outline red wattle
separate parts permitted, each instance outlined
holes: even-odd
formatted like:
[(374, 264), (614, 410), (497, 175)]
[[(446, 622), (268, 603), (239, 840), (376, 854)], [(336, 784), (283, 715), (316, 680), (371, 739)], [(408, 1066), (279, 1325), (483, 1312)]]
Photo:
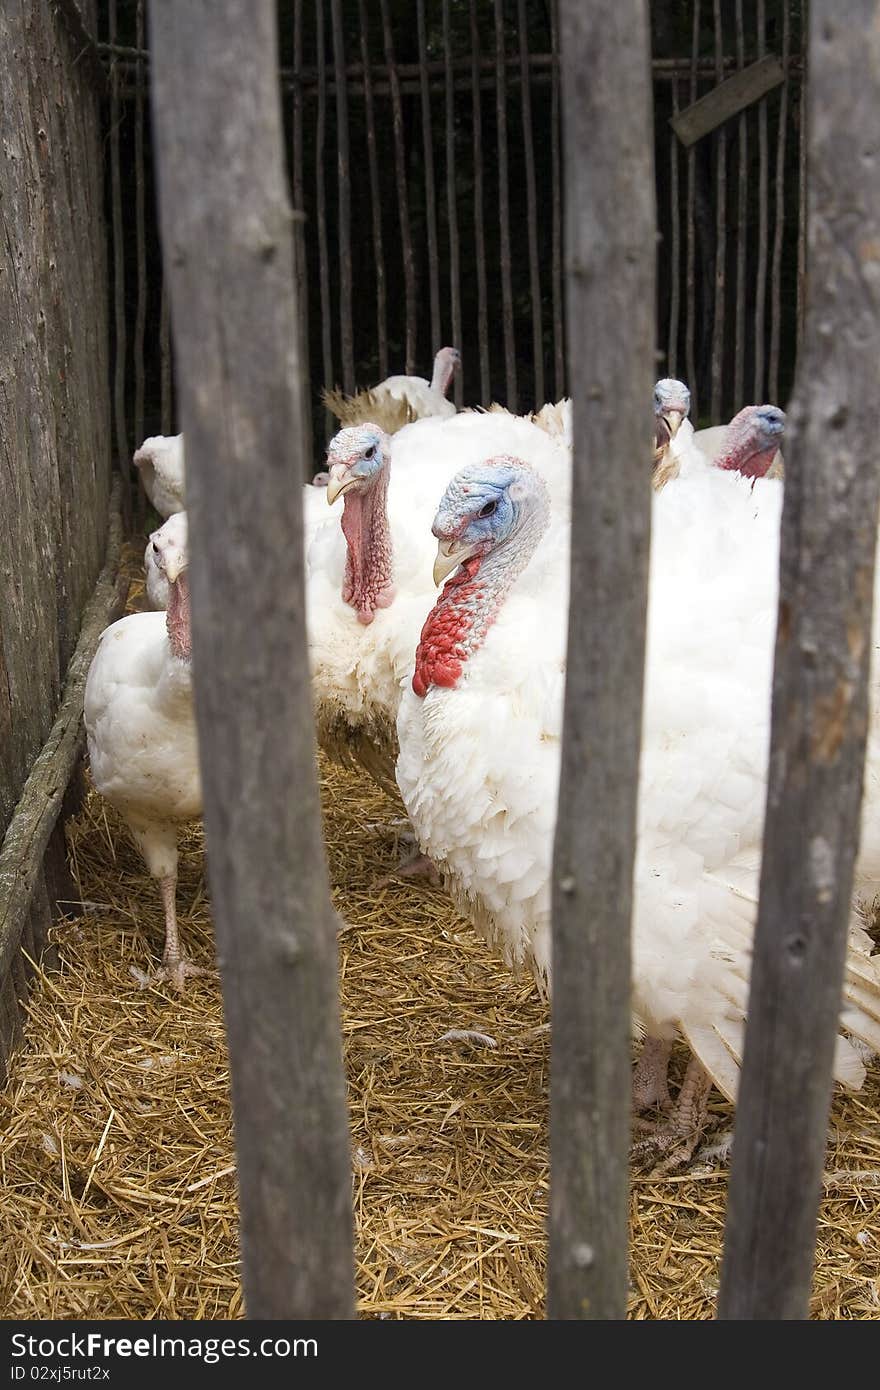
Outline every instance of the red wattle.
[(463, 641), (472, 626), (480, 606), (477, 600), (482, 587), (475, 582), (482, 560), (477, 554), (465, 561), (447, 582), (436, 605), (429, 614), (424, 624), (417, 649), (412, 687), (417, 696), (424, 697), (431, 685), (453, 688), (460, 679), (467, 656)]

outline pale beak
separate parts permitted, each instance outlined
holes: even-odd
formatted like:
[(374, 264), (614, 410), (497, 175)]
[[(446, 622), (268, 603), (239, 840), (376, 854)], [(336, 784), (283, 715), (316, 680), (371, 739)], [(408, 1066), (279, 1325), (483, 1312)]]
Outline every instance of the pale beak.
[(328, 505), (332, 505), (338, 496), (342, 495), (356, 485), (358, 481), (355, 477), (341, 473), (333, 476), (332, 471), (326, 489), (326, 496)]
[(186, 567), (186, 562), (183, 556), (178, 551), (174, 551), (169, 554), (167, 553), (163, 558), (165, 574), (170, 584), (174, 584)]
[(685, 417), (686, 412), (674, 409), (664, 412), (664, 418), (668, 426), (671, 438), (675, 437)]
[(448, 541), (440, 540), (438, 544), (438, 551), (433, 568), (433, 578), (435, 585), (439, 587), (446, 577), (465, 560), (475, 553), (479, 549), (479, 544), (463, 545), (454, 540)]

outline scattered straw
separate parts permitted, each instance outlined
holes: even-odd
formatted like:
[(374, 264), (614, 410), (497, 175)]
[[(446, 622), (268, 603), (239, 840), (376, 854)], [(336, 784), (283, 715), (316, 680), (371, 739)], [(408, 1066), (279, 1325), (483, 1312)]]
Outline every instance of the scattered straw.
[[(220, 993), (216, 978), (196, 978), (181, 999), (149, 978), (163, 946), (159, 895), (114, 813), (93, 793), (70, 831), (70, 846), (88, 911), (56, 930), (62, 969), (34, 987), (23, 1049), (0, 1098), (0, 1300), (10, 1318), (225, 1318), (241, 1316), (234, 1156)], [(541, 1317), (546, 1273), (548, 1016), (528, 979), (515, 980), (453, 912), (441, 891), (402, 878), (377, 887), (399, 859), (400, 808), (361, 775), (322, 763), (326, 840), (336, 906), (347, 925), (339, 940), (345, 1046), (349, 1085), (360, 1307), (363, 1316), (388, 1318), (515, 1319)], [(876, 1063), (864, 1092), (836, 1101), (819, 1231), (813, 1312), (819, 1318), (880, 1318), (880, 1079)], [(726, 1185), (725, 1170), (707, 1164), (679, 1177), (633, 1177), (631, 1317), (708, 1319), (717, 1293)], [(183, 835), (178, 901), (182, 935), (198, 964), (212, 965), (213, 949), (200, 829)], [(730, 1107), (719, 1099), (714, 1110), (720, 1128), (730, 1123)]]
[[(70, 833), (88, 913), (56, 932), (63, 968), (32, 995), (26, 1041), (0, 1105), (2, 1296), (8, 1317), (221, 1318), (241, 1316), (234, 1161), (220, 994), (216, 979), (195, 979), (181, 1000), (144, 976), (157, 962), (162, 940), (160, 900), (113, 812), (92, 795)], [(546, 1269), (548, 1033), (546, 1012), (528, 981), (514, 979), (455, 916), (441, 891), (404, 880), (375, 887), (397, 862), (400, 808), (360, 775), (323, 764), (325, 827), (336, 905), (348, 925), (339, 940), (350, 1105), (360, 1304), (364, 1316), (400, 1318), (527, 1318), (541, 1316)], [(820, 1224), (814, 1312), (823, 1319), (880, 1317), (880, 1089), (875, 1067), (868, 1089), (836, 1104)], [(687, 1319), (711, 1317), (717, 1287), (726, 1185), (725, 1173), (709, 1166), (663, 1180), (633, 1175), (631, 1316)], [(199, 830), (184, 836), (178, 901), (184, 938), (199, 964), (211, 965), (212, 942)], [(717, 1120), (729, 1122), (729, 1106), (718, 1100)]]

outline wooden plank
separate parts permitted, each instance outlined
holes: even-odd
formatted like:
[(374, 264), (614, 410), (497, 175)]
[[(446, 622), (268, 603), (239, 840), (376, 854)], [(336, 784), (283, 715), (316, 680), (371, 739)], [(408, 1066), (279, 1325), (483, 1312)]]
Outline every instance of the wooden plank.
[(485, 225), (483, 168), (484, 162), (482, 131), (482, 104), (479, 78), (480, 52), (476, 0), (471, 0), (469, 9), (472, 71), (471, 78), (473, 139), (474, 190), (473, 196), (475, 251), (477, 278), (478, 334), (480, 367), (480, 402), (487, 405), (491, 402), (491, 381), (488, 324), (488, 291), (486, 265)]
[(778, 56), (771, 54), (729, 77), (698, 100), (671, 118), (670, 123), (683, 145), (690, 146), (757, 101), (784, 81), (784, 72)]
[[(309, 285), (306, 229), (304, 179), (304, 104), (301, 78), (304, 0), (294, 0), (292, 134), (293, 202), (296, 215), (293, 228), (294, 240), (295, 269), (297, 280), (297, 300), (299, 307), (299, 349), (306, 380), (311, 382), (310, 365), (309, 317)], [(314, 444), (312, 414), (312, 390), (305, 392), (303, 399), (302, 442), (302, 473), (304, 482), (309, 482), (314, 474)]]
[[(727, 191), (727, 131), (720, 129), (716, 138), (715, 238), (714, 257), (714, 296), (710, 382), (711, 388), (710, 407), (712, 423), (720, 423), (722, 416), (725, 341), (726, 295), (726, 213)], [(723, 47), (721, 9), (721, 0), (714, 0), (713, 7), (716, 71), (719, 81), (723, 70)]]
[(533, 399), (535, 410), (544, 404), (543, 326), (538, 238), (538, 223), (534, 145), (529, 77), (528, 30), (525, 0), (518, 0), (517, 14), (519, 35), (521, 88), (529, 257), (529, 274), (532, 320), (532, 345), (534, 382)]
[[(136, 72), (135, 131), (135, 208), (137, 300), (133, 343), (134, 377), (135, 388), (133, 421), (135, 442), (139, 445), (144, 437), (145, 379), (144, 347), (147, 306), (147, 279), (146, 256), (144, 124), (146, 85), (143, 62), (138, 62)], [(138, 48), (143, 44), (145, 0), (136, 0), (136, 27)], [(138, 515), (143, 524), (145, 491), (141, 487), (138, 491)]]
[(425, 197), (425, 214), (428, 261), (431, 349), (435, 353), (442, 344), (442, 331), (440, 315), (439, 264), (437, 225), (437, 209), (430, 85), (427, 72), (428, 52), (425, 0), (416, 0), (417, 35), (419, 56), (423, 162)]
[[(654, 368), (656, 224), (649, 82), (647, 6), (640, 0), (566, 0), (559, 5), (564, 124), (566, 297), (570, 387), (574, 412), (571, 591), (590, 598), (570, 606), (561, 781), (552, 879), (553, 947), (548, 1316), (555, 1318), (623, 1318), (628, 1285), (627, 1232), (631, 1084), (630, 937), (646, 613), (650, 489), (646, 484)], [(605, 444), (614, 433), (618, 466), (608, 471)]]
[[(327, 95), (326, 90), (325, 55), (324, 0), (315, 0), (315, 9), (318, 80), (314, 162), (316, 183), (316, 206), (321, 316), (322, 365), (325, 389), (331, 389), (335, 384), (333, 358), (329, 263), (328, 228), (324, 161), (325, 153)], [(337, 429), (335, 418), (325, 407), (324, 416), (325, 434), (328, 440)]]
[[(767, 285), (769, 208), (768, 199), (768, 164), (769, 158), (767, 108), (766, 98), (762, 98), (758, 104), (758, 127), (759, 167), (757, 201), (758, 205), (758, 250), (755, 286), (755, 310), (754, 323), (755, 345), (753, 403), (759, 403), (765, 400), (764, 388), (766, 347), (765, 336)], [(761, 59), (766, 48), (766, 0), (757, 0), (756, 13), (757, 35), (757, 51)], [(784, 80), (784, 67), (780, 65)]]
[(518, 407), (517, 365), (512, 281), (512, 263), (509, 168), (507, 130), (507, 80), (505, 50), (504, 0), (494, 0), (496, 75), (496, 154), (498, 177), (499, 236), (500, 242), (499, 260), (501, 283), (505, 372), (506, 408), (516, 414)]
[(550, 0), (551, 41), (553, 61), (551, 97), (551, 168), (552, 308), (553, 320), (555, 397), (558, 401), (565, 392), (565, 348), (563, 318), (562, 257), (562, 225), (560, 87), (558, 42), (558, 0)]
[[(744, 407), (745, 339), (747, 286), (746, 276), (749, 187), (748, 174), (748, 117), (744, 110), (738, 118), (737, 147), (738, 166), (737, 191), (735, 314), (734, 380), (731, 416)], [(745, 67), (745, 39), (743, 17), (743, 0), (736, 0), (735, 22), (736, 30), (737, 62), (740, 69)]]
[(85, 679), (100, 636), (107, 625), (122, 613), (128, 582), (120, 589), (117, 577), (122, 528), (119, 510), (119, 484), (114, 489), (106, 563), (84, 614), (79, 639), (68, 668), (67, 677), (57, 716), (43, 748), (35, 759), (0, 848), (0, 980), (4, 980), (19, 944), (23, 922), (28, 914), (34, 889), (42, 873), (45, 851), (60, 811), (67, 786), (83, 747), (82, 708)]
[(0, 164), (0, 241), (5, 247), (0, 292), (0, 837), (6, 829), (33, 761), (52, 727), (64, 673), (76, 640), (82, 611), (96, 580), (104, 550), (109, 466), (106, 282), (100, 104), (88, 64), (49, 0), (29, 5), (0, 6), (0, 50), (11, 58), (0, 66), (0, 121), (5, 152)]
[[(452, 344), (461, 350), (463, 330), (460, 273), (460, 240), (458, 222), (458, 205), (456, 175), (456, 150), (454, 85), (452, 69), (452, 42), (450, 0), (443, 0), (442, 15), (443, 37), (446, 62), (445, 115), (446, 172), (446, 198), (449, 239), (449, 272), (452, 332)], [(452, 396), (458, 409), (463, 405), (464, 371), (460, 370), (454, 375)]]
[(724, 1319), (789, 1319), (807, 1317), (817, 1214), (825, 1154), (832, 1073), (859, 827), (867, 726), (872, 604), (880, 477), (876, 464), (876, 391), (880, 332), (880, 162), (865, 159), (866, 132), (875, 130), (880, 91), (876, 0), (852, 0), (844, 17), (834, 0), (812, 0), (810, 8), (810, 186), (808, 226), (811, 282), (804, 351), (786, 442), (786, 475), (766, 827), (741, 1084), (735, 1132), (719, 1310)]
[[(125, 304), (125, 266), (120, 139), (123, 110), (120, 95), (120, 76), (115, 58), (110, 61), (110, 129), (111, 201), (114, 301), (114, 385), (113, 398), (117, 465), (126, 483), (122, 496), (122, 510), (127, 529), (131, 527), (136, 486), (126, 415), (125, 390), (127, 339)], [(109, 35), (111, 44), (115, 41), (117, 26), (117, 0), (109, 0)]]
[(768, 400), (776, 404), (779, 399), (779, 368), (782, 313), (782, 255), (785, 226), (785, 177), (788, 118), (791, 6), (786, 2), (783, 6), (782, 63), (787, 78), (781, 89), (778, 123), (775, 186), (774, 230), (771, 277), (771, 319), (768, 382)]
[(378, 370), (378, 380), (385, 380), (389, 373), (386, 279), (386, 271), (383, 243), (381, 184), (379, 174), (377, 129), (372, 86), (369, 46), (369, 33), (366, 0), (358, 0), (358, 7), (364, 87), (367, 149), (371, 205), (373, 247), (376, 281), (376, 307)]
[(415, 267), (409, 208), (407, 176), (406, 143), (400, 81), (395, 60), (392, 28), (387, 0), (380, 0), (385, 54), (389, 77), (392, 108), (396, 182), (401, 241), (405, 298), (405, 374), (413, 374), (415, 367), (417, 329), (416, 312)]
[[(685, 297), (686, 305), (685, 352), (687, 381), (691, 394), (691, 412), (693, 420), (699, 419), (699, 398), (700, 386), (697, 375), (696, 362), (696, 151), (692, 146), (687, 153), (686, 235), (686, 282)], [(694, 0), (692, 28), (690, 75), (690, 102), (695, 103), (698, 87), (698, 74), (701, 7), (700, 0)]]
[[(174, 308), (182, 418), (187, 444), (194, 661), (209, 876), (230, 1054), (240, 1197), (244, 1289), (250, 1318), (337, 1318), (353, 1316), (351, 1166), (337, 983), (337, 919), (331, 906), (321, 833), (304, 610), (302, 488), (290, 486), (287, 445), (299, 435), (303, 384), (297, 349), (295, 289), (281, 122), (275, 1), (153, 0), (153, 108), (164, 254)], [(252, 481), (247, 527), (239, 524), (242, 469)]]
[(339, 311), (343, 388), (347, 394), (353, 394), (355, 389), (352, 281), (350, 143), (349, 132), (348, 97), (345, 75), (344, 30), (341, 0), (330, 0), (332, 40), (335, 75), (337, 166), (337, 235), (338, 257)]

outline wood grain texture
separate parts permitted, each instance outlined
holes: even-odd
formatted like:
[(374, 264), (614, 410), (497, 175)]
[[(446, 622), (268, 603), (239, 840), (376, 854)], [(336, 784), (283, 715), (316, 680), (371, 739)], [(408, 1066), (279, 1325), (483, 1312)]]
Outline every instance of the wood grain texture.
[[(572, 593), (590, 600), (571, 604), (559, 808), (553, 867), (553, 979), (550, 1142), (551, 1150), (549, 1314), (552, 1318), (617, 1318), (625, 1316), (628, 1281), (627, 1242), (630, 1093), (630, 939), (637, 777), (641, 720), (649, 531), (649, 447), (654, 360), (655, 216), (647, 6), (643, 0), (565, 0), (560, 5), (565, 174), (565, 255), (567, 330), (575, 438), (572, 531)], [(608, 470), (605, 443), (614, 431), (616, 467)]]
[(0, 980), (5, 980), (17, 954), (23, 930), (29, 919), (34, 893), (39, 884), (45, 892), (44, 867), (46, 851), (58, 819), (67, 788), (84, 746), (82, 719), (83, 694), (88, 670), (102, 631), (122, 613), (128, 584), (121, 590), (117, 577), (121, 539), (118, 485), (114, 494), (105, 566), (84, 612), (78, 642), (67, 671), (67, 677), (58, 712), (45, 743), (33, 763), (0, 847)]
[[(65, 17), (51, 4), (13, 0), (0, 8), (0, 126), (3, 132), (3, 157), (0, 161), (0, 240), (5, 248), (0, 271), (0, 837), (5, 831), (33, 762), (51, 729), (82, 614), (100, 568), (105, 547), (110, 461), (107, 385), (107, 302), (100, 104), (91, 69)], [(80, 5), (82, 19), (92, 26), (94, 6)]]
[[(152, 0), (153, 98), (163, 253), (173, 302), (182, 421), (187, 440), (194, 662), (208, 866), (230, 1054), (240, 1195), (244, 1289), (250, 1318), (339, 1318), (353, 1316), (351, 1168), (337, 988), (337, 920), (330, 902), (320, 823), (304, 608), (301, 469), (290, 458), (290, 441), (300, 439), (302, 383), (298, 349), (290, 212), (286, 196), (274, 2), (259, 0), (245, 8), (236, 0)], [(247, 517), (241, 517), (240, 480), (245, 468), (250, 482)]]
[(701, 98), (673, 117), (670, 122), (683, 145), (689, 146), (720, 126), (778, 86), (785, 80), (785, 74), (778, 57), (771, 54), (729, 77)]
[(804, 350), (786, 444), (786, 475), (766, 829), (740, 1097), (736, 1126), (718, 1316), (730, 1319), (802, 1318), (807, 1315), (853, 875), (858, 843), (868, 705), (871, 617), (880, 478), (876, 464), (876, 420), (880, 381), (880, 152), (876, 114), (880, 100), (880, 4), (875, 0), (853, 0), (844, 13), (830, 0), (812, 0), (810, 26), (809, 146), (810, 178), (808, 221), (810, 281)]

